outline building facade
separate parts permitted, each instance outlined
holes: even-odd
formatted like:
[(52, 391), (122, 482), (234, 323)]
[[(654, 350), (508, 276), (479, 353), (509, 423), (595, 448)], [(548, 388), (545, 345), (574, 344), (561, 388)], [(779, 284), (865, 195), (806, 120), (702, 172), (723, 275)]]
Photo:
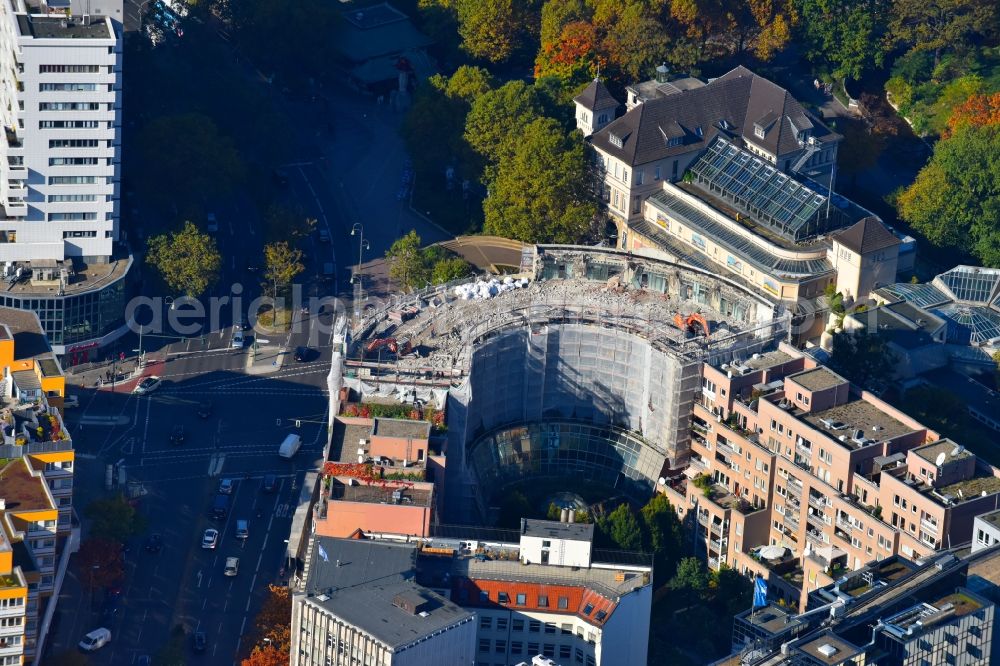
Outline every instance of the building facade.
[(843, 573), (898, 553), (916, 559), (972, 539), (974, 517), (1000, 504), (1000, 471), (866, 391), (857, 392), (845, 379), (787, 345), (779, 349), (742, 362), (703, 367), (703, 390), (693, 409), (691, 462), (683, 474), (664, 479), (661, 489), (696, 530), (703, 553), (712, 569), (726, 565), (749, 575), (762, 575), (771, 585), (772, 595), (803, 608), (808, 591), (827, 585)]
[(65, 380), (58, 362), (47, 346), (37, 318), (29, 312), (0, 309), (0, 365), (3, 375), (0, 385), (0, 422), (3, 434), (0, 455), (4, 460), (0, 480), (0, 577), (3, 581), (0, 593), (0, 664), (27, 664), (41, 653), (70, 555), (77, 547), (79, 536), (72, 523), (75, 457), (72, 440), (62, 419), (61, 410), (65, 396)]
[(71, 3), (47, 4), (38, 0), (18, 0), (0, 9), (0, 65), (5, 73), (0, 81), (0, 109), (5, 131), (0, 143), (8, 174), (0, 185), (3, 218), (0, 222), (0, 270), (9, 287), (1, 305), (37, 312), (50, 342), (58, 354), (66, 354), (76, 344), (101, 343), (103, 337), (120, 328), (123, 323), (125, 276), (132, 264), (120, 242), (122, 32), (120, 2), (91, 14), (91, 4)]

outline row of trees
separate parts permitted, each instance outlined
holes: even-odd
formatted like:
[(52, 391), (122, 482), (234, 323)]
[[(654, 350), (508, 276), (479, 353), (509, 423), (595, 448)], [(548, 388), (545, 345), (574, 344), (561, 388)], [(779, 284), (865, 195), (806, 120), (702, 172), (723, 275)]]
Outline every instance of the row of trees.
[(706, 60), (749, 52), (761, 61), (769, 60), (793, 40), (802, 46), (807, 58), (837, 78), (857, 77), (872, 67), (881, 66), (887, 54), (898, 49), (930, 51), (937, 60), (944, 51), (996, 28), (995, 6), (990, 0), (553, 0), (521, 2), (510, 0), (420, 0), (419, 4), (441, 37), (447, 27), (457, 30), (463, 51), (473, 59), (500, 64), (534, 54), (536, 76), (553, 75), (578, 82), (588, 80), (598, 68), (626, 84), (648, 74), (652, 67), (664, 60), (687, 72)]

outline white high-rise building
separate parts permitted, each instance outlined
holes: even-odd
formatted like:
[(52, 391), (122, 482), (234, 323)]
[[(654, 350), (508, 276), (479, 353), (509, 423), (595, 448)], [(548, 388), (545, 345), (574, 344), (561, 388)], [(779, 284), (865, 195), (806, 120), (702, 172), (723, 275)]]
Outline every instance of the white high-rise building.
[(121, 158), (122, 0), (10, 0), (0, 5), (0, 115), (4, 128), (0, 143), (0, 261), (0, 270), (6, 287), (0, 305), (36, 311), (57, 354), (71, 353), (73, 347), (92, 348), (122, 329), (125, 293), (124, 279), (131, 262), (119, 242)]

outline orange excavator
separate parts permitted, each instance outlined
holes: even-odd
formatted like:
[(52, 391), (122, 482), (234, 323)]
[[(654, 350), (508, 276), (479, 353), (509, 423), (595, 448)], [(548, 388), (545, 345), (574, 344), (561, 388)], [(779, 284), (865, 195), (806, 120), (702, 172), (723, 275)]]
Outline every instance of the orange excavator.
[(372, 354), (384, 347), (394, 354), (398, 356), (406, 355), (412, 351), (412, 346), (410, 340), (406, 338), (398, 339), (391, 337), (387, 338), (380, 338), (373, 340), (366, 345), (365, 350), (365, 354)]
[(710, 336), (710, 326), (708, 320), (701, 314), (696, 312), (691, 314), (686, 317), (678, 312), (674, 316), (674, 325), (680, 329), (689, 333), (696, 334), (699, 328), (706, 338)]

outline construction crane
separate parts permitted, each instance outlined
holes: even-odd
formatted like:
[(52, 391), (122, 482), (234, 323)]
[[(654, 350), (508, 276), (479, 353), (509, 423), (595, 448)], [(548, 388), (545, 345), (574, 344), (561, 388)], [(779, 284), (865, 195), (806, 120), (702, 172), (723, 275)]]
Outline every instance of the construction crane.
[(686, 317), (680, 313), (674, 314), (674, 325), (678, 328), (682, 330), (693, 334), (698, 332), (696, 326), (698, 327), (707, 339), (710, 335), (710, 326), (708, 320), (701, 314), (696, 312), (691, 314)]
[(372, 340), (365, 346), (365, 354), (373, 354), (383, 347), (387, 347), (389, 351), (398, 356), (406, 355), (412, 351), (412, 346), (408, 338), (403, 338), (399, 340), (393, 337), (387, 338), (380, 338)]

